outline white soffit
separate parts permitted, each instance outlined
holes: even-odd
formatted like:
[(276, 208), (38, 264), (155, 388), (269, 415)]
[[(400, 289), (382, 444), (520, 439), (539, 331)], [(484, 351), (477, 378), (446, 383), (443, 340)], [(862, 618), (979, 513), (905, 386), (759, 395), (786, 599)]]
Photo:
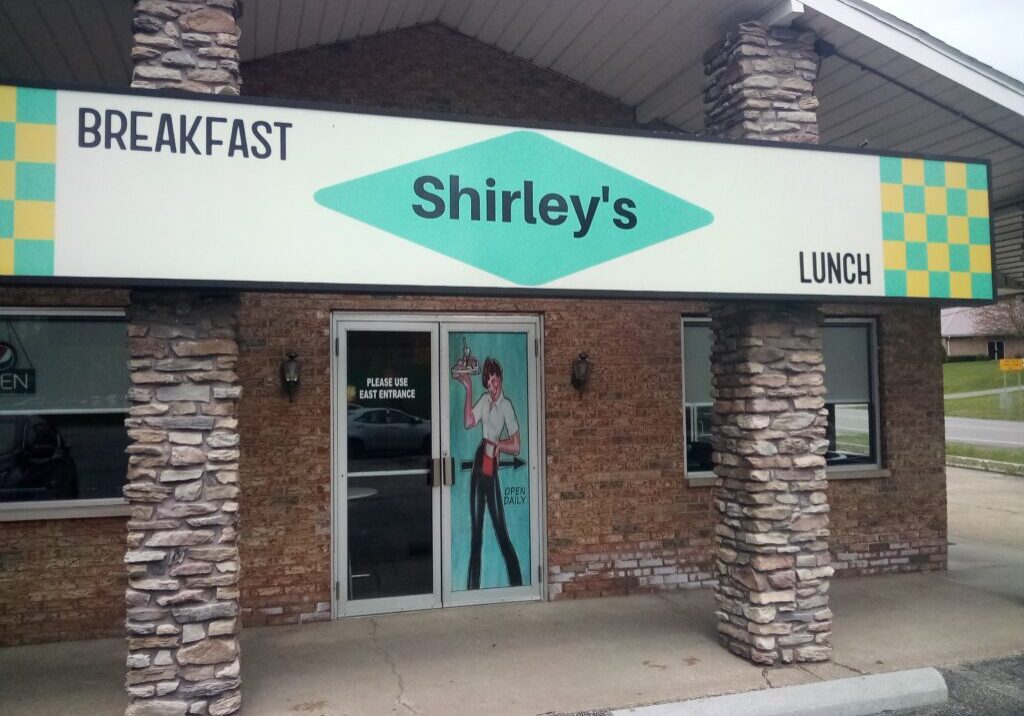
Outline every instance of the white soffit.
[(804, 4), (861, 35), (877, 42), (996, 103), (1024, 117), (1024, 84), (965, 54), (896, 17), (860, 0), (804, 0)]
[[(1024, 202), (1024, 85), (860, 0), (436, 0), (243, 0), (241, 47), (243, 61), (436, 22), (560, 74), (634, 107), (639, 122), (659, 120), (697, 134), (703, 128), (703, 53), (739, 22), (758, 19), (810, 28), (838, 49), (838, 55), (823, 60), (818, 88), (822, 144), (838, 146), (942, 154), (984, 158), (992, 162), (995, 207)], [(0, 0), (0, 76), (21, 80), (117, 86), (129, 84), (132, 6), (131, 0)]]
[[(992, 163), (993, 202), (996, 208), (1024, 201), (1024, 116), (956, 81), (814, 10), (809, 9), (799, 22), (836, 47), (837, 54), (824, 60), (816, 90), (821, 102), (819, 120), (822, 142), (826, 145), (963, 156), (987, 159)], [(1004, 76), (1007, 91), (1017, 91), (1024, 100), (1024, 86)]]

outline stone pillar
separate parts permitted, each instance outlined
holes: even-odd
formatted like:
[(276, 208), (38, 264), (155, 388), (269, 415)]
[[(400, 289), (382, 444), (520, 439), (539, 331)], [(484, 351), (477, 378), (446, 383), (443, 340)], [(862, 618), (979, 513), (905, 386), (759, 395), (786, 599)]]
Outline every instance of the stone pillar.
[(711, 314), (714, 339), (712, 358), (714, 464), (718, 481), (715, 498), (720, 518), (716, 530), (718, 630), (721, 643), (732, 652), (757, 663), (768, 664), (829, 660), (831, 653), (832, 614), (829, 608), (830, 559), (825, 464), (827, 418), (820, 320), (816, 306), (804, 304), (736, 304), (713, 305)]
[[(710, 305), (715, 342), (712, 353), (716, 498), (719, 522), (716, 528), (717, 598), (720, 642), (731, 651), (756, 663), (769, 664), (830, 659), (832, 618), (828, 596), (831, 575), (825, 466), (827, 443), (820, 319), (816, 305), (736, 302)], [(708, 136), (816, 144), (818, 133), (814, 88), (819, 60), (811, 32), (745, 22), (705, 53), (705, 125)], [(779, 211), (799, 211), (800, 197), (793, 197), (793, 207), (779, 207)]]
[(818, 143), (817, 104), (814, 89), (819, 59), (814, 47), (815, 35), (810, 32), (778, 27), (765, 28), (756, 23), (743, 23), (704, 55), (706, 80), (704, 97), (706, 134), (729, 139), (747, 139), (803, 143)]
[(240, 0), (190, 0), (183, 2), (168, 0), (138, 0), (135, 5), (131, 56), (135, 64), (132, 87), (147, 89), (177, 89), (193, 92), (238, 95), (241, 83), (238, 52), (239, 30), (236, 20), (240, 10)]
[(241, 702), (238, 633), (239, 564), (237, 538), (239, 436), (237, 432), (236, 406), (241, 390), (234, 370), (238, 352), (236, 333), (237, 298), (189, 293), (133, 293), (128, 313), (130, 393), (128, 481), (123, 491), (130, 504), (126, 560), (129, 577), (127, 623), (129, 655), (126, 687), (132, 699), (125, 716), (184, 716), (189, 713), (221, 716), (238, 711)]
[[(129, 575), (127, 627), (129, 652), (126, 687), (132, 699), (125, 716), (183, 716), (190, 713), (217, 716), (236, 712), (241, 705), (238, 634), (237, 468), (239, 439), (235, 414), (240, 391), (234, 369), (238, 351), (236, 336), (237, 298), (187, 294), (134, 292), (129, 309), (130, 376), (129, 467), (125, 495), (131, 507), (125, 560)], [(132, 88), (171, 89), (210, 94), (240, 94), (238, 0), (138, 0), (135, 4), (131, 55), (135, 65)]]

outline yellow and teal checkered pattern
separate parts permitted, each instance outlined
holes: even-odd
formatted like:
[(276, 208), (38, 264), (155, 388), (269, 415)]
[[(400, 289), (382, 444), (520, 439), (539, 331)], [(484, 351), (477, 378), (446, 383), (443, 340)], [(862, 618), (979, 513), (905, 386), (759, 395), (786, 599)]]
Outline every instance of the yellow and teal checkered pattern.
[(882, 156), (880, 162), (884, 271), (886, 296), (944, 298), (991, 299), (993, 292), (987, 173), (985, 165)]
[(6, 86), (0, 85), (0, 275), (37, 276), (53, 275), (54, 263), (55, 185), (56, 151), (56, 92), (51, 90)]

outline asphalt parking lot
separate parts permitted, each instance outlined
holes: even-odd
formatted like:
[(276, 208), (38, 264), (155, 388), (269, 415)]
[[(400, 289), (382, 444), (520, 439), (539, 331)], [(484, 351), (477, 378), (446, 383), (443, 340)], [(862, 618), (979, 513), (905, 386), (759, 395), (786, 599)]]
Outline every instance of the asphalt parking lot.
[[(953, 666), (938, 668), (946, 681), (949, 692), (949, 702), (940, 706), (918, 708), (885, 713), (895, 716), (1021, 716), (1024, 712), (1024, 653), (1009, 657), (965, 663)], [(1007, 625), (1011, 628), (1024, 629), (1024, 624)]]

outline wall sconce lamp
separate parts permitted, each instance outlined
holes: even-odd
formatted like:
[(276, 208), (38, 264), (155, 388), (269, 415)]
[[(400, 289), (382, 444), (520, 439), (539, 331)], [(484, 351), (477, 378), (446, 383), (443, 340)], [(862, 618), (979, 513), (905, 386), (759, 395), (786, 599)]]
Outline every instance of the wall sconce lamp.
[(286, 354), (288, 358), (281, 363), (281, 376), (282, 386), (290, 402), (294, 402), (294, 397), (300, 384), (300, 363), (296, 360), (297, 356), (296, 352), (291, 351)]
[(588, 383), (592, 373), (593, 368), (593, 364), (589, 361), (587, 353), (582, 352), (572, 361), (571, 385), (581, 393)]

